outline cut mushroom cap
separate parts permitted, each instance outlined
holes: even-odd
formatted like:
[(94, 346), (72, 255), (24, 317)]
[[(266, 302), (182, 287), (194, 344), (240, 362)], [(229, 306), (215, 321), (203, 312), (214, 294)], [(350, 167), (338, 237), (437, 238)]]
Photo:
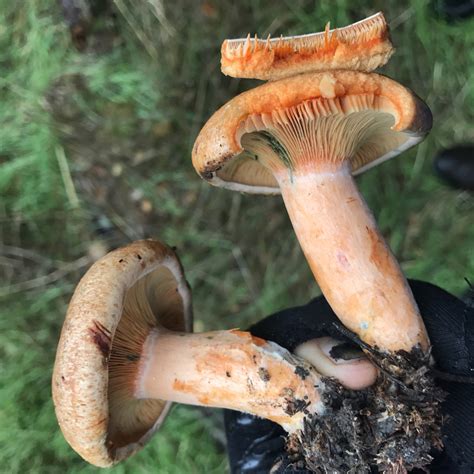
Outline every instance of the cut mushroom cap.
[(226, 408), (252, 413), (278, 423), (290, 433), (298, 432), (303, 426), (306, 410), (314, 414), (323, 412), (320, 391), (324, 385), (316, 369), (327, 376), (335, 376), (349, 388), (364, 388), (375, 381), (376, 369), (366, 360), (354, 360), (335, 364), (318, 349), (318, 340), (309, 343), (306, 352), (314, 367), (275, 344), (237, 330), (193, 334), (185, 333), (191, 329), (191, 295), (178, 259), (170, 248), (156, 241), (140, 241), (106, 255), (92, 266), (78, 285), (70, 304), (59, 342), (52, 383), (53, 395), (58, 421), (67, 441), (84, 459), (98, 466), (110, 466), (140, 449), (160, 426), (170, 406), (169, 401)]
[(125, 294), (143, 277), (148, 276), (145, 289), (163, 326), (171, 330), (190, 331), (192, 324), (191, 295), (180, 264), (171, 248), (154, 241), (139, 241), (108, 254), (92, 266), (78, 285), (69, 306), (57, 351), (52, 384), (53, 398), (57, 417), (62, 431), (66, 439), (79, 454), (93, 464), (100, 466), (107, 466), (128, 456), (140, 448), (160, 426), (172, 403), (159, 400), (116, 400), (109, 388), (109, 368), (112, 346), (116, 330), (121, 320)]
[(308, 73), (268, 83), (237, 96), (218, 110), (205, 125), (196, 140), (193, 150), (193, 164), (199, 174), (214, 185), (248, 193), (273, 194), (281, 192), (295, 231), (314, 275), (332, 308), (345, 325), (367, 342), (387, 351), (410, 350), (418, 344), (427, 349), (428, 337), (412, 294), (398, 265), (379, 232), (374, 219), (356, 188), (351, 176), (395, 156), (421, 141), (431, 128), (432, 118), (428, 107), (412, 92), (389, 78), (375, 74), (349, 71), (334, 71), (321, 73)]
[(312, 72), (342, 69), (369, 72), (387, 63), (394, 50), (390, 40), (388, 28), (384, 15), (380, 12), (372, 16), (346, 27), (329, 30), (329, 22), (324, 32), (298, 36), (262, 39), (252, 38), (225, 40), (221, 48), (221, 68), (223, 73), (232, 77), (271, 80), (279, 79), (306, 72)]

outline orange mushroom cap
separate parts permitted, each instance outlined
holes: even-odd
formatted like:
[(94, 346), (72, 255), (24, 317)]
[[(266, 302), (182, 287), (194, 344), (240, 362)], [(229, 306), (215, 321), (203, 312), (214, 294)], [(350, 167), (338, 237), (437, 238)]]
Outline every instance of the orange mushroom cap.
[[(245, 139), (253, 135), (272, 130), (299, 122), (292, 131), (299, 134), (299, 142), (314, 143), (315, 148), (319, 146), (317, 138), (311, 142), (310, 137), (318, 128), (318, 123), (331, 117), (337, 118), (337, 123), (341, 124), (347, 119), (343, 133), (326, 126), (324, 140), (330, 143), (332, 154), (344, 160), (349, 160), (352, 173), (358, 174), (396, 155), (420, 142), (432, 127), (432, 117), (429, 108), (413, 92), (389, 78), (377, 74), (342, 70), (329, 72), (307, 73), (267, 83), (238, 95), (215, 112), (202, 129), (195, 142), (192, 154), (193, 165), (198, 173), (212, 184), (230, 189), (249, 193), (279, 194), (279, 187), (271, 171), (260, 163), (254, 153), (246, 153)], [(371, 112), (370, 126), (361, 125), (358, 117), (366, 119), (365, 112)], [(316, 149), (313, 156), (321, 156), (320, 150)], [(301, 122), (312, 123), (306, 129)]]
[[(109, 466), (129, 456), (141, 448), (161, 425), (172, 403), (160, 400), (136, 399), (131, 392), (131, 387), (118, 386), (111, 377), (110, 370), (114, 356), (113, 346), (114, 338), (120, 337), (119, 327), (125, 307), (143, 298), (148, 299), (160, 324), (171, 330), (190, 331), (192, 322), (191, 294), (178, 258), (171, 248), (157, 241), (143, 240), (111, 252), (96, 262), (88, 271), (77, 286), (69, 306), (58, 346), (52, 381), (52, 391), (57, 419), (67, 442), (87, 461), (101, 467)], [(136, 364), (139, 356), (130, 357), (130, 365)]]

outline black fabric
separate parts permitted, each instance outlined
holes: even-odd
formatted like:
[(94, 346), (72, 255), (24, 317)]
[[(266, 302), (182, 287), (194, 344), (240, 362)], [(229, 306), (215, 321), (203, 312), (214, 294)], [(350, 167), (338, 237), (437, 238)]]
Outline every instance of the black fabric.
[[(429, 283), (411, 280), (410, 285), (426, 325), (433, 347), (432, 353), (436, 363), (436, 369), (441, 373), (446, 373), (470, 377), (474, 376), (474, 308), (442, 289)], [(297, 474), (309, 471), (294, 468), (284, 457), (284, 430), (276, 424), (247, 414), (226, 410), (224, 416), (228, 445), (228, 453), (232, 474), (261, 474), (269, 472), (275, 461), (281, 458), (280, 467), (272, 472)], [(439, 384), (448, 394), (442, 410), (449, 418), (443, 429), (445, 449), (442, 453), (433, 453), (435, 459), (430, 467), (432, 473), (460, 474), (474, 473), (474, 384), (439, 380)], [(298, 345), (310, 339), (328, 335), (341, 339), (341, 335), (335, 326), (340, 323), (324, 298), (319, 297), (302, 306), (284, 310), (267, 317), (250, 328), (252, 334), (275, 342), (291, 351)]]
[[(460, 145), (447, 149), (442, 150), (434, 159), (434, 168), (436, 172), (441, 178), (452, 186), (457, 189), (462, 189), (474, 191), (474, 145)], [(470, 1), (473, 14), (474, 12), (474, 0)]]
[(435, 11), (447, 20), (451, 22), (469, 18), (474, 14), (474, 0), (433, 0)]

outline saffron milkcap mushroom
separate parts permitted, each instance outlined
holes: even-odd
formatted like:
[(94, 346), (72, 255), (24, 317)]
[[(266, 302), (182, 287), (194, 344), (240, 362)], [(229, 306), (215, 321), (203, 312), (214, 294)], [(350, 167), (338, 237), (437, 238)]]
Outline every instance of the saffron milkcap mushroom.
[(221, 49), (221, 69), (224, 74), (239, 78), (251, 78), (267, 80), (273, 80), (291, 76), (302, 73), (343, 69), (370, 72), (387, 63), (394, 51), (390, 38), (388, 27), (383, 14), (381, 12), (346, 27), (329, 30), (329, 22), (324, 32), (287, 37), (261, 39), (248, 37), (243, 39), (224, 40)]
[(356, 186), (352, 177), (397, 155), (420, 142), (431, 128), (432, 120), (430, 110), (413, 92), (392, 80), (379, 74), (350, 71), (332, 71), (319, 73), (307, 73), (267, 83), (239, 95), (220, 108), (203, 127), (195, 142), (192, 155), (193, 165), (202, 178), (214, 185), (246, 193), (273, 194), (281, 193), (296, 234), (315, 277), (331, 307), (344, 324), (368, 344), (376, 346), (382, 351), (409, 351), (419, 344), (424, 351), (429, 347), (428, 337), (414, 298), (397, 262), (384, 240), (371, 213)]
[[(111, 252), (96, 262), (87, 272), (78, 285), (70, 303), (58, 346), (52, 382), (53, 398), (58, 422), (67, 441), (87, 462), (103, 467), (113, 465), (141, 448), (161, 425), (173, 401), (190, 404), (228, 408), (255, 414), (278, 423), (290, 433), (295, 433), (302, 428), (305, 412), (322, 413), (324, 409), (321, 399), (324, 383), (313, 365), (291, 354), (280, 346), (238, 330), (208, 332), (201, 334), (190, 334), (192, 323), (191, 294), (180, 263), (172, 249), (157, 241), (143, 240)], [(337, 377), (350, 388), (362, 388), (373, 383), (377, 372), (366, 359), (357, 359), (341, 364), (332, 364), (328, 352), (328, 341), (323, 339), (320, 349), (316, 339), (305, 349), (311, 362), (324, 374)]]

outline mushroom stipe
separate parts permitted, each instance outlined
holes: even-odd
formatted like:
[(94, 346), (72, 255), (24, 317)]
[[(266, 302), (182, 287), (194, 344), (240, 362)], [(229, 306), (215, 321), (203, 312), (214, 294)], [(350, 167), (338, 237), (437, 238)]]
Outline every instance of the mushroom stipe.
[(395, 156), (421, 141), (431, 128), (431, 114), (428, 107), (412, 92), (389, 78), (374, 74), (341, 70), (329, 72), (302, 74), (264, 84), (239, 95), (220, 108), (207, 122), (197, 137), (193, 150), (193, 163), (198, 173), (214, 185), (236, 191), (267, 194), (281, 193), (290, 219), (310, 267), (323, 293), (334, 311), (344, 324), (368, 343), (388, 352), (409, 350), (417, 344), (427, 349), (429, 345), (428, 336), (414, 298), (399, 265), (379, 231), (374, 217), (357, 188), (353, 175)]

